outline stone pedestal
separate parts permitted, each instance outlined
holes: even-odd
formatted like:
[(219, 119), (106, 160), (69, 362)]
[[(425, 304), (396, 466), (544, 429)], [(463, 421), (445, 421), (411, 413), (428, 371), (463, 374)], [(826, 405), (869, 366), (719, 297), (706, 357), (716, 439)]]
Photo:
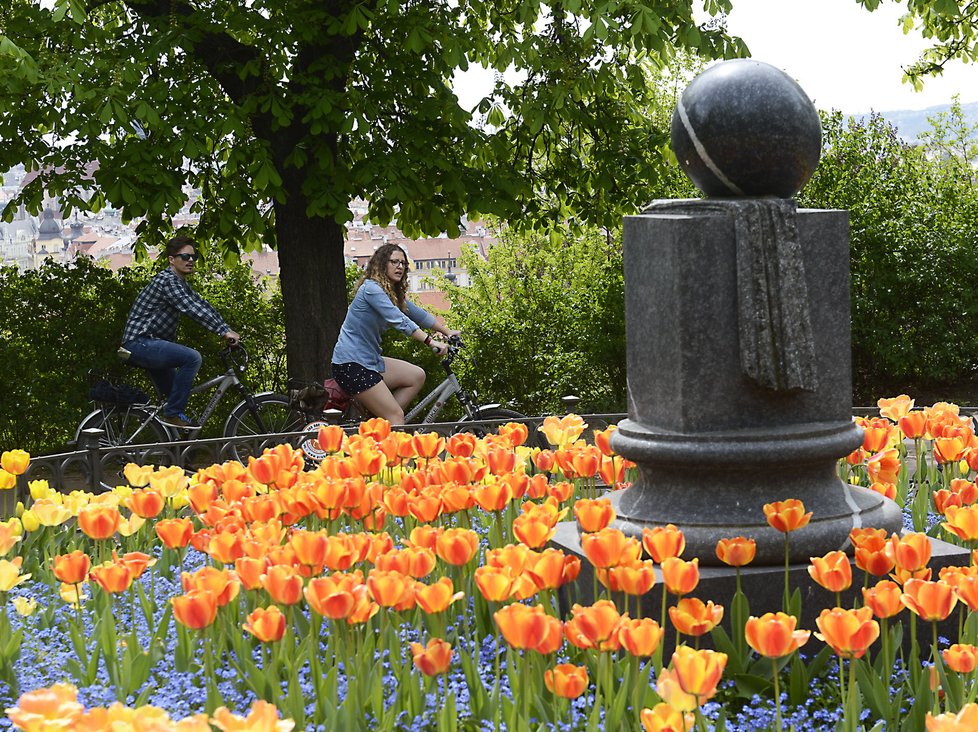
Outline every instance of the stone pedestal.
[[(853, 527), (871, 526), (899, 532), (902, 517), (897, 505), (870, 491), (843, 484), (836, 476), (836, 460), (861, 445), (861, 430), (852, 423), (851, 402), (848, 214), (842, 211), (800, 210), (794, 220), (802, 259), (796, 266), (800, 292), (780, 292), (781, 303), (805, 308), (808, 381), (800, 388), (770, 388), (745, 375), (742, 365), (744, 274), (734, 217), (706, 201), (686, 203), (683, 213), (658, 212), (654, 206), (624, 221), (624, 249), (629, 415), (612, 438), (612, 447), (638, 464), (639, 478), (631, 488), (612, 495), (620, 530), (639, 537), (643, 528), (674, 523), (685, 532), (688, 557), (699, 556), (702, 564), (718, 564), (714, 551), (717, 539), (741, 535), (757, 540), (756, 565), (779, 565), (784, 561), (784, 536), (767, 525), (763, 504), (796, 497), (814, 514), (809, 525), (791, 535), (792, 559), (797, 562), (838, 549), (849, 549), (848, 534)], [(783, 260), (762, 261), (761, 272), (785, 268)], [(788, 358), (796, 357), (787, 338)]]

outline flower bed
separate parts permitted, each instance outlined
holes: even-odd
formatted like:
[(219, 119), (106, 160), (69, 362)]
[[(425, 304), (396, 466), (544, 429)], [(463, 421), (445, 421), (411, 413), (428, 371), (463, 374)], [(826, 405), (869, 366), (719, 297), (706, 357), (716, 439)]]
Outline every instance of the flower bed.
[[(908, 397), (881, 401), (881, 418), (864, 420), (864, 446), (840, 463), (840, 478), (872, 487), (902, 504), (915, 531), (897, 538), (867, 529), (853, 533), (856, 569), (865, 588), (859, 607), (826, 608), (812, 629), (798, 629), (799, 594), (786, 585), (783, 612), (754, 617), (740, 591), (727, 608), (695, 597), (699, 563), (684, 556), (683, 533), (671, 526), (645, 532), (641, 542), (609, 527), (615, 515), (594, 484), (622, 486), (630, 467), (609, 445), (610, 430), (593, 433), (593, 445), (580, 440), (587, 426), (578, 417), (549, 418), (544, 428), (554, 450), (528, 449), (526, 427), (514, 423), (485, 438), (394, 433), (381, 419), (365, 422), (355, 437), (324, 427), (318, 440), (329, 456), (311, 470), (300, 453), (283, 444), (249, 463), (214, 465), (188, 477), (180, 469), (127, 467), (128, 484), (104, 495), (60, 494), (42, 482), (31, 483), (32, 503), (0, 526), (0, 710), (0, 728), (177, 730), (694, 729), (845, 728), (974, 729), (977, 653), (978, 572), (973, 565), (930, 575), (927, 533), (970, 545), (978, 540), (978, 440), (951, 404), (916, 411)], [(573, 518), (582, 526), (582, 548), (600, 583), (593, 603), (561, 614), (557, 593), (572, 588), (581, 560), (546, 546), (558, 521)], [(813, 558), (809, 573), (827, 589), (838, 594), (853, 583), (853, 567), (843, 554)], [(669, 590), (659, 618), (640, 617), (609, 602), (610, 593), (643, 596), (658, 580)], [(769, 523), (790, 537), (812, 514), (789, 496), (764, 508)], [(740, 568), (754, 558), (750, 537), (728, 537), (716, 547), (721, 560)], [(17, 450), (3, 454), (0, 487), (25, 470), (29, 456)], [(956, 638), (940, 639), (935, 623), (955, 614), (959, 620)], [(682, 640), (670, 658), (663, 658), (663, 634)], [(699, 649), (706, 634), (715, 650)]]

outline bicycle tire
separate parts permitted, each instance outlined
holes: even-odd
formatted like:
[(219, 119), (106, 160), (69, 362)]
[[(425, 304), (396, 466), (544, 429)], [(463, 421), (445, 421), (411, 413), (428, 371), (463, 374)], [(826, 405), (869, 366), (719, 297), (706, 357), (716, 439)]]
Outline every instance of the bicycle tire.
[[(254, 407), (261, 421), (261, 425), (246, 400), (241, 402), (231, 412), (225, 425), (224, 436), (229, 438), (298, 432), (305, 428), (305, 419), (302, 413), (292, 408), (289, 399), (285, 395), (269, 393), (256, 395), (254, 399)], [(258, 456), (265, 447), (281, 442), (274, 440), (265, 440), (254, 449), (251, 443), (243, 442), (232, 445), (229, 453), (245, 465), (250, 455)]]
[[(462, 423), (483, 420), (523, 421), (529, 419), (526, 415), (504, 408), (494, 407), (475, 411), (471, 417), (467, 417), (462, 420)], [(468, 426), (463, 425), (456, 429), (455, 432), (466, 432), (474, 434), (480, 439), (493, 431), (476, 425)], [(531, 427), (527, 441), (529, 447), (545, 447), (545, 442), (539, 431)]]
[[(94, 411), (83, 419), (76, 431), (76, 443), (80, 440), (83, 430), (92, 428), (101, 429), (104, 433), (99, 442), (99, 447), (126, 448), (124, 453), (110, 453), (102, 458), (102, 476), (99, 486), (104, 490), (110, 490), (119, 485), (128, 485), (123, 471), (128, 462), (148, 463), (155, 457), (167, 458), (171, 455), (165, 450), (153, 451), (152, 445), (171, 442), (176, 439), (169, 428), (156, 417), (152, 410), (137, 406), (115, 406)], [(85, 475), (91, 487), (91, 475)]]

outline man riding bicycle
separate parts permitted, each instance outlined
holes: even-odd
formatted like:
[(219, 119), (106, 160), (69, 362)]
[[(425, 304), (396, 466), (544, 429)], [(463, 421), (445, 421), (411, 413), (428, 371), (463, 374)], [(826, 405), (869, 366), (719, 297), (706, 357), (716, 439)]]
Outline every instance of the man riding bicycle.
[(147, 370), (159, 392), (167, 398), (160, 418), (166, 425), (192, 430), (198, 426), (184, 414), (192, 385), (202, 361), (199, 351), (174, 342), (180, 315), (186, 315), (226, 340), (229, 346), (235, 346), (240, 339), (213, 307), (192, 290), (186, 279), (193, 271), (197, 256), (195, 242), (188, 236), (176, 236), (166, 243), (169, 266), (150, 281), (137, 297), (129, 313), (122, 339), (122, 346), (130, 362)]

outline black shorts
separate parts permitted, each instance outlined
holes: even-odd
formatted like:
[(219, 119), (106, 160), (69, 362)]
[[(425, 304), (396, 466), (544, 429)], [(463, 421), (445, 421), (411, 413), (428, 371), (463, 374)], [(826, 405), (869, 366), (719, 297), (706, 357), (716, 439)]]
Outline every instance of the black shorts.
[(381, 382), (383, 378), (381, 373), (368, 369), (360, 364), (353, 362), (338, 364), (332, 363), (332, 375), (343, 389), (352, 395), (356, 395), (368, 389)]

